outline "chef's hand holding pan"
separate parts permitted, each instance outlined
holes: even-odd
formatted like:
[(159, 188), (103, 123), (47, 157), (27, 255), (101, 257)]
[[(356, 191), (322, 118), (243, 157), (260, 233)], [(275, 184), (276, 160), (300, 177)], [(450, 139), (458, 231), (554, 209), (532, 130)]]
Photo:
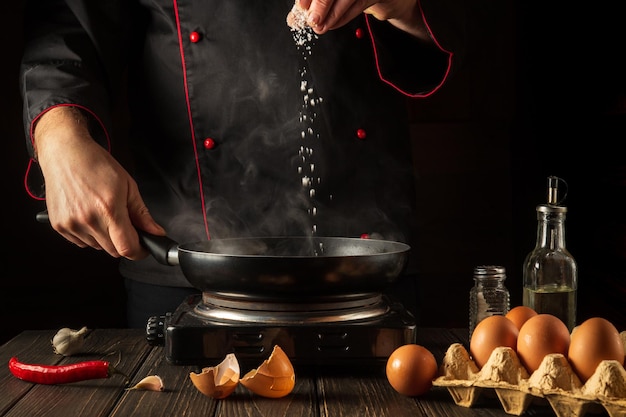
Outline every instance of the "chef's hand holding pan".
[(61, 235), (81, 248), (90, 247), (105, 251), (113, 257), (124, 257), (135, 260), (147, 257), (149, 253), (140, 243), (135, 227), (155, 235), (165, 235), (164, 229), (154, 221), (143, 201), (135, 181), (114, 157), (93, 139), (88, 131), (86, 121), (80, 110), (69, 106), (51, 108), (38, 119), (34, 134), (36, 156), (44, 176), (46, 187), (46, 203), (50, 224)]
[(353, 19), (361, 13), (365, 12), (380, 20), (385, 20), (402, 30), (428, 42), (432, 41), (426, 28), (421, 11), (418, 0), (296, 0), (303, 9), (308, 10), (308, 23), (316, 33), (321, 34), (344, 25)]

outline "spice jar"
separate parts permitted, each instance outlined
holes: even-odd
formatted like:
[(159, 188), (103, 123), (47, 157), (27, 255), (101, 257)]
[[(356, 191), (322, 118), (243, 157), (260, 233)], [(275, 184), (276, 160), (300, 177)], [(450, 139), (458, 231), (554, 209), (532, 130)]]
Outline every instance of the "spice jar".
[(505, 287), (504, 282), (506, 278), (506, 270), (503, 266), (491, 265), (475, 266), (473, 275), (474, 283), (474, 287), (470, 290), (469, 313), (469, 335), (470, 339), (477, 324), (486, 317), (494, 315), (506, 315), (510, 307), (510, 297), (508, 289)]

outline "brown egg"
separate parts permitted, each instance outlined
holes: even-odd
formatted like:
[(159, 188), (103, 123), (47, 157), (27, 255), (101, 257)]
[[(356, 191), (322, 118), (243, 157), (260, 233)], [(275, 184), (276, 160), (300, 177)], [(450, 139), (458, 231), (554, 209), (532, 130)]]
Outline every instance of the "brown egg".
[(530, 374), (539, 368), (544, 357), (549, 354), (558, 353), (567, 356), (570, 340), (570, 336), (568, 328), (560, 319), (553, 315), (549, 314), (539, 314), (528, 319), (523, 325), (519, 331), (517, 342), (517, 353), (520, 360)]
[(197, 373), (191, 372), (189, 376), (195, 387), (203, 394), (209, 397), (220, 399), (224, 398), (231, 394), (236, 388), (239, 381), (240, 371), (239, 363), (233, 353), (227, 355), (223, 361), (218, 365), (214, 367), (209, 367), (203, 368), (201, 373)]
[(586, 320), (574, 329), (572, 333), (567, 357), (572, 367), (583, 383), (592, 376), (600, 362), (604, 360), (615, 360), (624, 365), (624, 347), (619, 332), (613, 324), (604, 318), (594, 317)]
[(479, 322), (473, 331), (470, 342), (470, 353), (476, 365), (480, 368), (487, 362), (494, 349), (498, 347), (509, 347), (515, 350), (519, 330), (512, 321), (501, 315), (495, 315), (487, 317)]
[(436, 360), (433, 354), (426, 348), (420, 345), (414, 344), (409, 344), (398, 347), (389, 357), (386, 364), (386, 376), (391, 386), (399, 393), (408, 396), (419, 396), (429, 391), (432, 386), (432, 381), (437, 375), (438, 370)]
[(270, 398), (279, 398), (288, 395), (293, 389), (295, 385), (295, 372), (292, 364), (285, 352), (276, 344), (269, 358), (262, 363), (258, 368), (250, 371), (240, 380), (241, 384), (256, 394)]
[(521, 329), (522, 325), (530, 318), (538, 314), (535, 310), (531, 308), (526, 306), (521, 305), (513, 308), (508, 312), (505, 316), (515, 324), (518, 329)]

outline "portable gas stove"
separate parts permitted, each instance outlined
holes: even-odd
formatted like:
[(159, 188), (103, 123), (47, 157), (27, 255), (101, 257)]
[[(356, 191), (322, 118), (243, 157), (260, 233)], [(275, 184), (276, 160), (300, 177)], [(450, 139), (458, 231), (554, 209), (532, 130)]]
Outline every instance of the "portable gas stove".
[(337, 364), (356, 365), (366, 362), (384, 362), (395, 349), (402, 345), (415, 342), (416, 324), (413, 315), (402, 305), (379, 293), (368, 293), (289, 301), (246, 298), (239, 295), (234, 296), (226, 294), (204, 292), (203, 294), (189, 297), (173, 312), (150, 318), (147, 325), (147, 340), (151, 345), (164, 345), (167, 362), (177, 365), (213, 366), (223, 360), (228, 353), (234, 353), (240, 362), (257, 364), (268, 357), (275, 345), (279, 345), (295, 365)]

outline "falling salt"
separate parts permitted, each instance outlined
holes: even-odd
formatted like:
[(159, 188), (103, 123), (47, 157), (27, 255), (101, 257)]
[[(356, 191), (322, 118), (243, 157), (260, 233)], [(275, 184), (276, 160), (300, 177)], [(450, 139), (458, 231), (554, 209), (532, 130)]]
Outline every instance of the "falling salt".
[[(312, 55), (312, 49), (318, 37), (308, 24), (308, 12), (299, 5), (300, 1), (296, 0), (286, 19), (291, 31), (294, 42), (302, 57), (302, 62), (299, 70), (300, 76), (300, 90), (302, 94), (302, 107), (300, 112), (299, 119), (302, 129), (300, 133), (302, 144), (299, 149), (298, 154), (301, 164), (297, 168), (298, 175), (300, 175), (303, 188), (308, 191), (309, 201), (308, 213), (313, 219), (317, 214), (317, 208), (315, 204), (316, 190), (314, 184), (320, 184), (321, 180), (317, 176), (314, 181), (315, 164), (313, 157), (313, 147), (309, 144), (319, 138), (319, 134), (313, 129), (316, 116), (315, 108), (323, 99), (317, 96), (308, 76), (307, 58)], [(317, 226), (313, 220), (312, 229), (313, 236), (317, 233)]]

